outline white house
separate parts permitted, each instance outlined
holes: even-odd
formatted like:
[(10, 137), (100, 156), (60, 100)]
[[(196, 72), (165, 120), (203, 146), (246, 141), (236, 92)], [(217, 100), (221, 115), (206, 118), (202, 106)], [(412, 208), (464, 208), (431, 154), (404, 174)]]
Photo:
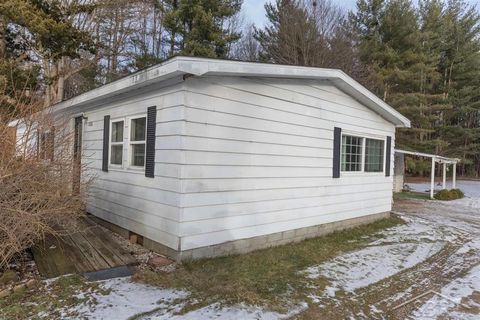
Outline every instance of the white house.
[(88, 92), (54, 106), (54, 111), (71, 117), (81, 141), (76, 147), (82, 150), (82, 161), (97, 175), (87, 207), (87, 211), (120, 233), (137, 235), (144, 245), (179, 260), (238, 253), (299, 240), (388, 216), (392, 206), (392, 189), (393, 155), (396, 127), (409, 127), (410, 121), (340, 70), (336, 70), (184, 57), (177, 57)]

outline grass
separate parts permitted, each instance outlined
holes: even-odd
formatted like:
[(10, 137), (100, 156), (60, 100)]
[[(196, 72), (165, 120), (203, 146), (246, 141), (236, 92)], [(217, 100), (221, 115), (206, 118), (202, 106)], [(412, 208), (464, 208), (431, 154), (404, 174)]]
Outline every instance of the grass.
[(93, 290), (107, 294), (108, 292), (104, 291), (100, 291), (99, 287), (95, 284), (86, 283), (82, 277), (78, 275), (72, 275), (61, 277), (49, 284), (41, 283), (38, 288), (21, 290), (6, 297), (0, 300), (0, 320), (13, 319), (41, 319), (38, 314), (48, 314), (48, 319), (61, 319), (66, 316), (59, 313), (62, 309), (77, 305), (83, 302), (96, 303), (89, 298), (81, 298), (76, 296), (80, 291)]
[(428, 193), (416, 192), (396, 192), (398, 193), (394, 193), (394, 200), (409, 199), (432, 200), (430, 198), (430, 196)]
[[(272, 309), (282, 311), (286, 301), (305, 301), (311, 288), (312, 280), (308, 280), (301, 272), (308, 267), (322, 263), (342, 253), (360, 248), (370, 241), (375, 233), (381, 230), (403, 223), (399, 217), (392, 217), (366, 225), (289, 245), (260, 250), (248, 254), (193, 261), (184, 263), (180, 269), (170, 274), (147, 271), (137, 274), (134, 279), (140, 282), (165, 287), (172, 287), (192, 292), (193, 297), (206, 304), (215, 300), (219, 300), (229, 303), (246, 303), (252, 305), (259, 305), (268, 306)], [(317, 289), (326, 286), (325, 280), (319, 279), (315, 284)]]

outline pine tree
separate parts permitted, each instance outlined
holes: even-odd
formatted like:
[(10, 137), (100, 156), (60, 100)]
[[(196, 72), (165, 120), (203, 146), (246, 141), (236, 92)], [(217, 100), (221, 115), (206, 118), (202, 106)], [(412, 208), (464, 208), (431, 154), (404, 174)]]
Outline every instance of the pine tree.
[(164, 10), (165, 10), (164, 23), (165, 29), (169, 35), (167, 41), (169, 44), (169, 56), (178, 55), (197, 56), (226, 58), (230, 44), (236, 41), (240, 38), (240, 34), (235, 30), (229, 30), (227, 27), (228, 20), (233, 18), (240, 10), (242, 4), (242, 0), (166, 0)]
[(93, 6), (76, 4), (69, 6), (65, 6), (58, 1), (36, 0), (5, 0), (0, 3), (0, 15), (16, 28), (11, 28), (11, 35), (24, 50), (23, 55), (31, 56), (33, 51), (36, 59), (41, 62), (43, 75), (46, 81), (45, 107), (60, 101), (64, 98), (65, 82), (72, 70), (67, 70), (67, 59), (74, 59), (80, 56), (81, 51), (94, 51), (93, 43), (89, 34), (76, 28), (72, 21), (72, 17), (83, 12), (89, 12), (93, 10)]
[(454, 155), (462, 158), (460, 169), (462, 174), (475, 175), (480, 175), (480, 48), (480, 16), (474, 7), (468, 6), (462, 1), (450, 1), (444, 13), (444, 28), (442, 33), (445, 46), (439, 66), (439, 70), (443, 77), (443, 94), (453, 106), (442, 114), (442, 123), (437, 134), (444, 140), (449, 142), (441, 152), (447, 155)]

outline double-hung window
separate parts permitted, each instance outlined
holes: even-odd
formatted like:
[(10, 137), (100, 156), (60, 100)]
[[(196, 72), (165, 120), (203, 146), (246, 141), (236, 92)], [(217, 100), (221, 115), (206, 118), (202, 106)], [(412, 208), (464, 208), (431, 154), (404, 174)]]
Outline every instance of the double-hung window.
[(114, 167), (118, 166), (123, 168), (124, 159), (128, 159), (128, 167), (137, 168), (145, 166), (146, 140), (146, 116), (137, 117), (139, 116), (124, 119), (111, 121), (110, 142), (110, 165)]
[(123, 155), (124, 133), (124, 123), (123, 119), (118, 121), (112, 121), (111, 126), (111, 133), (110, 142), (111, 146), (110, 159), (110, 165), (121, 166), (123, 162)]
[(145, 167), (146, 133), (146, 117), (140, 117), (138, 118), (132, 118), (130, 121), (130, 166), (137, 167)]
[(341, 172), (384, 172), (384, 160), (385, 144), (384, 140), (352, 135), (346, 134), (342, 135), (341, 156)]

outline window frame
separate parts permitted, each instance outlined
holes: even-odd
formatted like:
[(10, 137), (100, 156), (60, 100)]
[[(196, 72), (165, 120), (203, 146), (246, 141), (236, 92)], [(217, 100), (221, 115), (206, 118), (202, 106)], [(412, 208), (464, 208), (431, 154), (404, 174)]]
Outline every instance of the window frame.
[[(146, 159), (146, 149), (147, 127), (147, 123), (148, 119), (146, 113), (142, 113), (144, 114), (139, 114), (132, 116), (125, 117), (128, 124), (129, 125), (125, 125), (127, 129), (128, 135), (127, 147), (128, 149), (127, 154), (128, 160), (128, 164), (127, 168), (129, 169), (136, 170), (140, 171), (145, 169)], [(132, 120), (140, 119), (145, 117), (145, 135), (144, 140), (138, 141), (131, 141)], [(131, 146), (135, 144), (144, 144), (144, 162), (143, 166), (137, 166), (132, 164), (132, 155), (133, 149)]]
[[(124, 168), (124, 164), (125, 158), (124, 159), (125, 147), (125, 118), (116, 118), (110, 120), (109, 137), (108, 164), (109, 168), (123, 169)], [(112, 142), (113, 123), (117, 123), (118, 122), (123, 122), (123, 134), (122, 141), (120, 142)], [(114, 164), (111, 162), (112, 156), (112, 146), (114, 146), (115, 145), (121, 145), (122, 147), (122, 159), (121, 164)]]
[[(378, 135), (361, 133), (347, 130), (342, 130), (340, 144), (340, 172), (341, 176), (369, 175), (385, 175), (386, 161), (386, 143), (387, 137)], [(358, 138), (362, 138), (362, 143), (361, 166), (361, 171), (342, 171), (343, 146), (343, 136), (353, 136)], [(366, 152), (366, 139), (371, 139), (383, 141), (383, 165), (381, 171), (365, 171), (366, 159), (365, 160)]]

